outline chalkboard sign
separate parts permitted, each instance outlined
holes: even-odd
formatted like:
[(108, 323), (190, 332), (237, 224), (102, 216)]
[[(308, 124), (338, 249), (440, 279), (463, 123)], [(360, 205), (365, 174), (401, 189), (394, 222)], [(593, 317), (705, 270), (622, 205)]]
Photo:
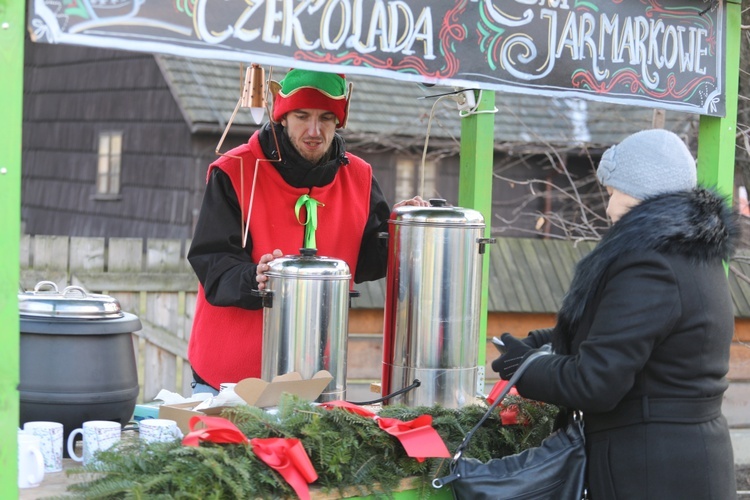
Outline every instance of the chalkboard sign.
[(726, 110), (723, 79), (726, 15), (722, 0), (451, 0), (168, 0), (30, 0), (29, 30), (33, 41), (104, 47), (209, 59), (226, 60), (382, 76), (402, 80), (523, 93), (565, 96), (723, 116)]

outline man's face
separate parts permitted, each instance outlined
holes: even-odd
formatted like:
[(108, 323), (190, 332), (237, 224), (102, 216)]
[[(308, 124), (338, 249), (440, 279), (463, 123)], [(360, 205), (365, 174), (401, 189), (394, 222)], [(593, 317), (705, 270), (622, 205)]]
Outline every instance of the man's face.
[(302, 157), (315, 164), (321, 160), (328, 150), (333, 140), (336, 128), (337, 120), (335, 114), (327, 110), (315, 109), (297, 109), (286, 114), (281, 121), (293, 145)]

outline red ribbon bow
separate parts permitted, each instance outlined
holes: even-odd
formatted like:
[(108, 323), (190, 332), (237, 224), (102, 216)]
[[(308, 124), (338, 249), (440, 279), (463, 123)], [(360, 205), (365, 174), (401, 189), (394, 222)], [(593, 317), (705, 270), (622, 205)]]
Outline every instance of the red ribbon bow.
[[(519, 409), (514, 405), (500, 409), (500, 414), (502, 425), (513, 425), (518, 424)], [(486, 399), (489, 405), (492, 405), (497, 397), (504, 389), (509, 381), (503, 380), (499, 380), (493, 387)], [(507, 394), (511, 395), (520, 396), (514, 385)]]
[(366, 409), (345, 401), (332, 401), (321, 405), (328, 409), (339, 407), (362, 416), (376, 419), (380, 428), (387, 433), (397, 438), (404, 448), (408, 455), (422, 462), (427, 458), (447, 458), (451, 456), (441, 437), (432, 426), (432, 415), (423, 415), (413, 420), (406, 422), (393, 418), (380, 418), (374, 413)]
[[(278, 472), (287, 481), (302, 500), (310, 500), (308, 484), (317, 480), (318, 476), (299, 439), (269, 438), (265, 439), (255, 438), (249, 441), (245, 435), (230, 421), (222, 417), (202, 416), (197, 415), (190, 418), (189, 426), (192, 431), (183, 438), (182, 444), (186, 446), (199, 446), (199, 442), (208, 442), (224, 444), (251, 444), (253, 451), (259, 459)], [(194, 428), (201, 422), (204, 427), (198, 429)]]
[(310, 500), (308, 484), (317, 480), (318, 476), (302, 444), (298, 439), (290, 438), (254, 438), (250, 441), (254, 453), (265, 463), (280, 474), (294, 490), (301, 500)]
[[(226, 444), (244, 444), (248, 443), (248, 439), (233, 423), (226, 419), (221, 417), (194, 415), (189, 422), (189, 427), (191, 431), (183, 439), (182, 444), (185, 446), (199, 446), (199, 442), (208, 442)], [(199, 423), (203, 423), (204, 427), (199, 429), (194, 429)]]

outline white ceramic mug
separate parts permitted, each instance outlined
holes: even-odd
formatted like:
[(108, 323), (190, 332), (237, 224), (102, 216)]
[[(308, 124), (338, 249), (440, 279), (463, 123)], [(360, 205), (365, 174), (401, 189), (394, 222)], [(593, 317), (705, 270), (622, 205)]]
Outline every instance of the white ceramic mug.
[(144, 419), (138, 423), (140, 439), (146, 443), (161, 442), (168, 442), (183, 438), (183, 435), (177, 425), (176, 421), (168, 419)]
[(41, 450), (41, 438), (23, 431), (18, 431), (18, 488), (30, 488), (38, 486), (42, 481), (44, 477), (45, 469), (44, 459)]
[[(121, 426), (118, 422), (98, 420), (88, 421), (83, 423), (81, 428), (73, 430), (69, 436), (67, 442), (67, 448), (69, 456), (76, 461), (81, 462), (85, 465), (92, 463), (96, 453), (105, 450), (118, 443), (121, 438)], [(78, 434), (82, 434), (82, 443), (83, 451), (82, 456), (78, 456), (75, 452), (75, 438)]]
[(60, 472), (63, 468), (62, 464), (63, 456), (63, 423), (44, 421), (32, 421), (25, 423), (23, 429), (26, 433), (38, 436), (41, 440), (41, 452), (44, 458), (45, 472)]

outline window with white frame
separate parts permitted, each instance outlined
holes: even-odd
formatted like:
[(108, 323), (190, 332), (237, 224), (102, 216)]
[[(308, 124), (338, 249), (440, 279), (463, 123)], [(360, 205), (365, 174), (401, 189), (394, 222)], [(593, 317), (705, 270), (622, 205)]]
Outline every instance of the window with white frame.
[(421, 161), (407, 158), (398, 158), (396, 164), (396, 184), (395, 189), (396, 201), (409, 199), (419, 194), (425, 199), (434, 198), (436, 195), (436, 169), (435, 162), (430, 160), (426, 161), (423, 170), (421, 165)]
[(118, 198), (120, 193), (121, 162), (122, 150), (122, 131), (107, 131), (99, 134), (96, 190), (97, 198), (105, 199)]

